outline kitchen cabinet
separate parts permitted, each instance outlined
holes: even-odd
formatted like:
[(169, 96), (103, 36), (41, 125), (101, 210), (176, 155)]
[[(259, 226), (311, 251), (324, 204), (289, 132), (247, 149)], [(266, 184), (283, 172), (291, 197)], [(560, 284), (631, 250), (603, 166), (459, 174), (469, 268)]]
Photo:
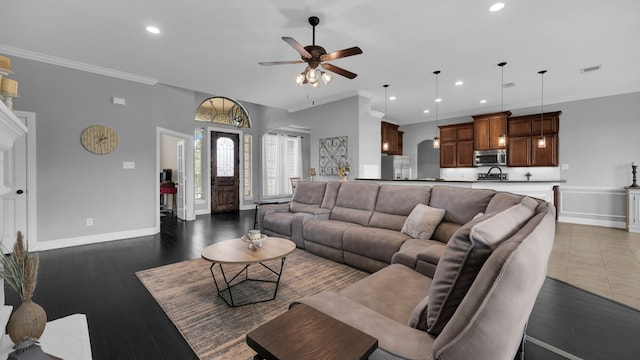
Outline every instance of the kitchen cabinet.
[[(403, 149), (403, 131), (398, 131), (399, 125), (393, 124), (388, 122), (382, 121), (381, 124), (381, 151), (383, 154), (394, 155), (402, 155)], [(387, 148), (385, 151), (385, 144), (387, 144)]]
[(474, 130), (473, 123), (464, 123), (462, 124), (448, 125), (439, 127), (441, 144), (440, 147), (440, 168), (469, 167), (473, 167)]
[[(508, 141), (507, 154), (508, 166), (518, 166), (522, 167), (533, 166), (558, 166), (559, 160), (558, 150), (559, 146), (559, 117), (562, 112), (549, 112), (551, 113), (537, 114), (508, 118)], [(538, 148), (537, 144), (541, 134), (541, 127), (546, 140), (546, 148)]]
[(546, 143), (546, 148), (538, 148), (538, 137), (532, 137), (531, 146), (531, 159), (530, 166), (558, 166), (558, 137), (557, 133), (552, 135), (545, 135)]
[(507, 120), (512, 113), (508, 111), (503, 112), (473, 116), (474, 122), (474, 144), (475, 150), (486, 150), (505, 149), (507, 144), (499, 144), (499, 136), (507, 134)]
[(531, 152), (531, 136), (510, 137), (509, 138), (507, 158), (507, 163), (509, 167), (523, 167), (530, 166)]

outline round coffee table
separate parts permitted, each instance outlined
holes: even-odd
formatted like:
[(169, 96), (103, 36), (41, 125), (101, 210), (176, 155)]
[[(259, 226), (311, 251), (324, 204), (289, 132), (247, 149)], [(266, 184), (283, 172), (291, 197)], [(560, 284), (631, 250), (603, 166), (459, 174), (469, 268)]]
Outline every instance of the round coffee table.
[[(249, 249), (248, 243), (239, 238), (227, 240), (210, 245), (203, 250), (201, 255), (203, 259), (212, 262), (210, 269), (218, 294), (229, 306), (234, 307), (273, 300), (276, 296), (280, 279), (283, 269), (286, 256), (293, 252), (296, 247), (295, 243), (286, 239), (274, 237), (266, 237), (263, 241), (262, 247), (255, 250)], [(246, 281), (254, 281), (275, 283), (275, 289), (272, 297), (264, 299), (248, 301), (238, 304), (234, 301), (232, 288)], [(277, 280), (249, 278), (248, 269), (253, 264), (259, 264), (277, 276)], [(223, 264), (245, 265), (234, 275), (229, 277), (224, 271)], [(216, 264), (218, 265), (225, 285), (225, 287), (219, 286), (214, 270)], [(265, 264), (266, 261), (281, 259), (279, 270), (273, 269)], [(241, 274), (244, 274), (244, 279), (234, 282)], [(223, 295), (228, 294), (229, 300)]]

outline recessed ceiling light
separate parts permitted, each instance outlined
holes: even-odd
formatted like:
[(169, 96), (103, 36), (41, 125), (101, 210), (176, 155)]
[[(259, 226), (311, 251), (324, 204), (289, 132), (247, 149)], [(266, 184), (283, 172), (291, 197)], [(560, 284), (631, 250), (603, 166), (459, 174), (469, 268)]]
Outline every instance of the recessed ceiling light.
[(479, 102), (482, 104), (487, 103), (487, 100), (485, 99), (483, 99)]
[(389, 100), (394, 101), (392, 100), (396, 100), (396, 97), (395, 96), (391, 96), (390, 95)]
[(428, 109), (427, 109), (422, 112), (426, 114), (430, 112)]
[(501, 10), (504, 8), (505, 4), (501, 2), (498, 2), (494, 4), (489, 8), (490, 13), (491, 12), (496, 12)]
[(441, 98), (437, 98), (436, 100), (435, 98), (435, 102), (440, 102), (443, 100)]
[(464, 84), (464, 82), (462, 81), (456, 81), (455, 84), (456, 86), (460, 86)]
[(146, 29), (149, 32), (154, 34), (158, 34), (160, 33), (160, 29), (158, 27), (152, 26), (147, 26)]

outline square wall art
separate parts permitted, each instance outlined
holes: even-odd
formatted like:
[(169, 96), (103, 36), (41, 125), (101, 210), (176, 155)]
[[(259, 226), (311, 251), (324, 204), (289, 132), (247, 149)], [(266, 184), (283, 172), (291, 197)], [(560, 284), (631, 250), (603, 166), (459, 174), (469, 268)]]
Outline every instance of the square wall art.
[(320, 175), (339, 175), (339, 167), (346, 162), (348, 151), (348, 136), (341, 136), (339, 137), (324, 138), (319, 140), (319, 159)]

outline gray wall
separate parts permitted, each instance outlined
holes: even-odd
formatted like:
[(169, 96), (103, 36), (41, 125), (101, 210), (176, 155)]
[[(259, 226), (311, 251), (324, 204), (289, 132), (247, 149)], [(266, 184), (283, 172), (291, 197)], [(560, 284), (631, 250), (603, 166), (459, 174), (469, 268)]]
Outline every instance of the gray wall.
[[(38, 242), (69, 238), (153, 228), (155, 224), (156, 185), (155, 166), (155, 133), (150, 130), (151, 121), (152, 87), (132, 82), (41, 63), (13, 57), (14, 78), (19, 81), (21, 97), (14, 100), (14, 109), (37, 113), (37, 214)], [(119, 146), (114, 152), (104, 155), (96, 155), (85, 150), (80, 142), (81, 133), (87, 127), (95, 124), (103, 124), (114, 128), (119, 136)], [(111, 104), (111, 96), (126, 98), (127, 106), (120, 106)], [(135, 169), (125, 171), (122, 167), (123, 160), (135, 162)], [(90, 227), (85, 226), (87, 218), (94, 218), (94, 225)]]

